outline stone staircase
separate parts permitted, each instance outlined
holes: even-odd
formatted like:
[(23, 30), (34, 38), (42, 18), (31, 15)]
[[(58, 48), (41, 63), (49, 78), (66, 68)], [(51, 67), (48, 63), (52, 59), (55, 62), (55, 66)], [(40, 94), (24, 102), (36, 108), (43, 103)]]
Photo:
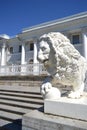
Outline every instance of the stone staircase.
[(35, 109), (37, 109), (41, 107), (42, 105), (43, 107), (43, 100), (41, 96), (39, 91), (39, 87), (30, 87), (14, 86), (0, 86), (0, 130), (21, 130), (22, 128), (22, 118), (23, 114), (27, 113)]
[(46, 77), (47, 76), (3, 76), (1, 77), (0, 78), (0, 86), (4, 85), (5, 86), (19, 86), (32, 87), (36, 87), (41, 86), (41, 85), (43, 81)]

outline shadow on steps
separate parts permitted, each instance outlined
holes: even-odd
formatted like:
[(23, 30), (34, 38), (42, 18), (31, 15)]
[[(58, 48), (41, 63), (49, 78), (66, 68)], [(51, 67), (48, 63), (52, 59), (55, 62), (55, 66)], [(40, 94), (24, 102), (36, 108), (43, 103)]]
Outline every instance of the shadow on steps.
[(19, 120), (14, 120), (14, 121), (1, 127), (0, 126), (0, 130), (22, 130), (22, 119), (17, 119)]

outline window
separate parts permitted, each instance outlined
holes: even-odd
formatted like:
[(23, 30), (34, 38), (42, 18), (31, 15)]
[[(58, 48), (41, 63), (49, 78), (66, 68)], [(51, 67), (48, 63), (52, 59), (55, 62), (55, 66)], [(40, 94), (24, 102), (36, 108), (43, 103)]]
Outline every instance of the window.
[(11, 48), (9, 50), (12, 55), (13, 52), (13, 47), (9, 47)]
[(22, 50), (22, 46), (20, 44), (19, 46), (19, 52), (23, 51)]
[(33, 63), (33, 59), (30, 59), (29, 62), (31, 65)]
[(80, 42), (80, 35), (72, 35), (72, 44), (79, 44)]
[(34, 50), (34, 44), (32, 43), (30, 43), (30, 51)]

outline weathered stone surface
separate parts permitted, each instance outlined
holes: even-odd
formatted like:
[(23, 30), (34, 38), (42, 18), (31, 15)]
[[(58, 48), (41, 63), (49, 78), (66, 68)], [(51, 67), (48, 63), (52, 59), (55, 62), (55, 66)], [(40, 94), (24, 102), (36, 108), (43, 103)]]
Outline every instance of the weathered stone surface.
[(41, 92), (44, 98), (46, 98), (46, 95), (49, 88), (49, 92), (52, 86), (55, 87), (55, 84), (59, 83), (63, 85), (71, 86), (72, 90), (68, 95), (71, 98), (78, 98), (83, 94), (84, 86), (85, 75), (87, 68), (87, 63), (85, 59), (80, 54), (70, 42), (68, 38), (62, 34), (58, 32), (50, 32), (52, 33), (44, 34), (44, 35), (40, 37), (39, 42), (38, 59), (42, 62), (43, 62), (47, 70), (52, 77), (53, 78), (50, 78), (46, 79), (42, 85), (41, 90)]
[(29, 113), (24, 115), (22, 119), (22, 130), (87, 130), (87, 122), (85, 121), (77, 120), (64, 117), (51, 115), (45, 114), (43, 112), (36, 110), (34, 111), (33, 111)]

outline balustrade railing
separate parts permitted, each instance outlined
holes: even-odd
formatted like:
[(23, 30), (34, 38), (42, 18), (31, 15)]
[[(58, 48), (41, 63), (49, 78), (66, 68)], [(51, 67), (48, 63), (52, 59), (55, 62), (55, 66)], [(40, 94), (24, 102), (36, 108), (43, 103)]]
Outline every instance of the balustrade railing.
[(43, 65), (44, 64), (27, 64), (25, 65), (17, 65), (5, 66), (1, 66), (0, 69), (0, 76), (11, 76), (11, 75), (13, 76), (16, 75), (14, 76), (19, 75), (27, 75), (25, 76), (30, 75), (47, 75), (47, 72)]

